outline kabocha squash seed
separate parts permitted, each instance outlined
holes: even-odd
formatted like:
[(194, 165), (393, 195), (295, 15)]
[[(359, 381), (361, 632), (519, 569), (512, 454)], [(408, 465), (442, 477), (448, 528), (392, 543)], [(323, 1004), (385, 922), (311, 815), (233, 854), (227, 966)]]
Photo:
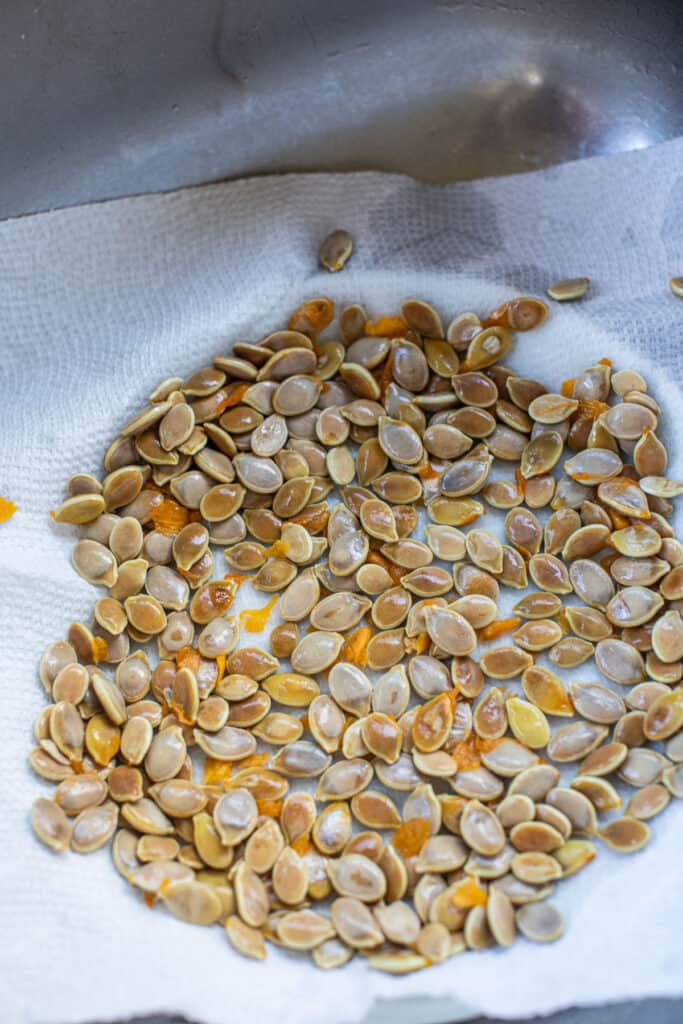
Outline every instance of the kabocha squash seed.
[[(341, 967), (358, 951), (376, 968), (396, 975), (522, 936), (545, 943), (562, 935), (563, 919), (549, 900), (556, 882), (589, 864), (600, 841), (621, 854), (638, 850), (649, 840), (651, 819), (683, 794), (683, 550), (668, 521), (683, 484), (666, 478), (667, 453), (656, 433), (661, 412), (639, 373), (601, 361), (552, 390), (501, 365), (516, 332), (537, 327), (548, 315), (541, 300), (525, 297), (506, 302), (484, 319), (465, 312), (446, 325), (426, 301), (407, 299), (398, 314), (371, 320), (358, 304), (336, 313), (328, 298), (306, 300), (281, 328), (254, 343), (242, 341), (188, 378), (165, 379), (104, 455), (104, 477), (73, 476), (55, 520), (80, 526), (72, 565), (86, 580), (109, 591), (96, 602), (93, 624), (75, 623), (43, 653), (38, 674), (51, 702), (38, 717), (30, 762), (37, 775), (57, 784), (54, 801), (39, 796), (31, 813), (35, 834), (54, 851), (92, 852), (113, 838), (114, 865), (150, 905), (158, 903), (185, 922), (224, 927), (228, 940), (243, 955), (263, 960), (267, 941), (309, 953), (321, 968)], [(351, 236), (336, 231), (322, 244), (320, 262), (334, 272), (351, 256)], [(234, 596), (247, 578), (265, 597), (262, 608), (231, 615)], [(589, 287), (584, 278), (555, 284), (547, 290), (556, 301), (579, 298)], [(283, 622), (271, 632), (268, 651), (250, 643), (249, 633), (262, 631), (274, 606)], [(499, 614), (501, 588), (524, 589), (508, 619)], [(586, 679), (565, 686), (552, 669), (582, 665)], [(634, 788), (625, 806), (611, 780)], [(425, 506), (429, 526), (419, 532), (417, 505)], [(490, 479), (496, 459), (505, 473)]]

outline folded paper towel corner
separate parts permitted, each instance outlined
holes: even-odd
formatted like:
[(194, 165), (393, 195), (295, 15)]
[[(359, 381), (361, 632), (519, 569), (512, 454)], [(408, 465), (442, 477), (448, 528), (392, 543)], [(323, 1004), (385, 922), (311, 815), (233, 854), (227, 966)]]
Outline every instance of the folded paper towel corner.
[[(265, 965), (239, 959), (217, 929), (192, 928), (147, 907), (114, 871), (106, 850), (90, 858), (52, 855), (32, 839), (29, 806), (45, 787), (26, 766), (33, 719), (45, 700), (35, 669), (43, 646), (92, 609), (93, 590), (70, 569), (70, 532), (51, 523), (47, 512), (59, 503), (67, 476), (79, 470), (98, 472), (101, 454), (120, 423), (135, 411), (158, 380), (204, 363), (237, 339), (253, 339), (266, 332), (303, 298), (323, 293), (338, 301), (362, 301), (373, 316), (392, 311), (409, 294), (428, 299), (445, 315), (490, 307), (517, 292), (541, 294), (557, 278), (587, 275), (594, 281), (590, 297), (570, 309), (556, 306), (542, 331), (520, 337), (506, 362), (539, 379), (557, 382), (604, 356), (642, 370), (663, 407), (674, 476), (683, 470), (675, 441), (682, 425), (683, 305), (668, 290), (669, 277), (683, 273), (683, 140), (638, 153), (591, 160), (523, 176), (432, 188), (392, 174), (296, 175), (248, 180), (64, 210), (0, 224), (1, 406), (0, 493), (20, 505), (16, 516), (0, 526), (0, 605), (3, 659), (2, 815), (3, 883), (0, 902), (5, 931), (0, 958), (0, 1000), (4, 1021), (67, 1024), (168, 1011), (201, 1023), (346, 1024), (381, 1018), (408, 1024), (460, 1019), (479, 1013), (507, 1016), (547, 1012), (558, 1007), (683, 992), (678, 933), (683, 912), (680, 849), (683, 809), (678, 801), (654, 823), (652, 843), (638, 856), (621, 859), (603, 849), (592, 867), (563, 886), (556, 899), (568, 922), (565, 938), (546, 948), (519, 941), (513, 948), (459, 956), (434, 969), (399, 979), (373, 974), (359, 957), (341, 971), (319, 974), (303, 959), (273, 949)], [(355, 235), (356, 252), (343, 273), (332, 276), (317, 268), (317, 246), (331, 229), (342, 226)]]

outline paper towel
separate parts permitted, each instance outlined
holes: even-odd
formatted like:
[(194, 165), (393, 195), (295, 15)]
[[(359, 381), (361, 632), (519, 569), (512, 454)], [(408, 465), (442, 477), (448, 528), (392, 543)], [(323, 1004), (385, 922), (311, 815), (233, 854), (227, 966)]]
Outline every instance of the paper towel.
[[(683, 304), (668, 291), (668, 278), (683, 271), (683, 141), (640, 153), (597, 159), (518, 177), (431, 188), (399, 176), (372, 174), (286, 176), (250, 180), (49, 213), (0, 224), (0, 492), (21, 506), (13, 520), (0, 526), (0, 625), (2, 664), (2, 944), (0, 955), (0, 1001), (3, 1022), (74, 1022), (117, 1019), (157, 1011), (177, 1012), (201, 1023), (345, 1024), (381, 1012), (388, 1020), (427, 1023), (482, 1013), (511, 1015), (546, 1012), (561, 1006), (683, 991), (680, 930), (683, 908), (680, 862), (683, 816), (679, 803), (652, 823), (653, 841), (640, 855), (621, 859), (601, 848), (596, 863), (558, 888), (555, 900), (567, 919), (567, 935), (549, 948), (518, 941), (512, 949), (462, 955), (436, 968), (400, 980), (373, 973), (359, 957), (342, 971), (317, 973), (304, 958), (272, 949), (266, 965), (239, 959), (218, 929), (193, 928), (145, 906), (114, 870), (107, 850), (87, 857), (53, 855), (34, 840), (29, 827), (29, 804), (49, 787), (26, 766), (33, 719), (46, 701), (35, 670), (42, 649), (75, 619), (89, 619), (96, 594), (70, 567), (71, 530), (53, 525), (47, 513), (61, 502), (65, 479), (74, 471), (100, 472), (101, 455), (121, 422), (136, 411), (157, 381), (206, 363), (238, 339), (253, 340), (279, 325), (303, 298), (325, 293), (339, 302), (361, 301), (372, 316), (391, 312), (410, 294), (433, 301), (445, 319), (468, 309), (484, 311), (516, 293), (537, 293), (558, 278), (588, 274), (593, 280), (589, 297), (570, 308), (553, 305), (551, 319), (540, 331), (519, 336), (505, 363), (555, 386), (602, 356), (642, 371), (662, 404), (673, 475), (683, 472), (678, 446), (683, 358)], [(316, 268), (317, 245), (330, 229), (341, 226), (353, 232), (357, 248), (345, 272), (332, 276)]]

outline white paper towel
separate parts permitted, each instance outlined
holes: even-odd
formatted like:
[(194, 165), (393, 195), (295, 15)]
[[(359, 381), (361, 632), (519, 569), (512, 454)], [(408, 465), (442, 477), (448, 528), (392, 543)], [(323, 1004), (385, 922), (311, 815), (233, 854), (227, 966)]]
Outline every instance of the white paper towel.
[[(668, 291), (668, 278), (683, 271), (683, 141), (645, 152), (572, 164), (531, 175), (434, 188), (397, 176), (365, 174), (264, 178), (67, 210), (0, 224), (0, 493), (19, 503), (20, 511), (0, 529), (0, 629), (2, 657), (2, 707), (0, 848), (2, 852), (0, 994), (3, 1022), (78, 1022), (159, 1011), (177, 1012), (203, 1024), (345, 1024), (380, 1011), (387, 1020), (425, 1023), (482, 1013), (513, 1015), (547, 1011), (560, 1006), (683, 991), (680, 927), (683, 911), (680, 859), (683, 819), (679, 803), (653, 822), (653, 841), (640, 855), (621, 859), (601, 848), (597, 862), (557, 889), (556, 901), (567, 917), (567, 936), (551, 947), (537, 947), (520, 940), (512, 949), (465, 955), (402, 980), (374, 974), (359, 957), (341, 971), (322, 974), (301, 957), (272, 950), (265, 966), (234, 955), (219, 929), (192, 928), (145, 906), (114, 870), (107, 850), (90, 857), (54, 856), (33, 839), (28, 825), (31, 800), (49, 788), (26, 767), (33, 720), (45, 700), (35, 669), (42, 649), (75, 619), (89, 619), (96, 594), (69, 566), (72, 533), (51, 523), (47, 511), (59, 504), (67, 476), (78, 470), (99, 473), (101, 455), (121, 422), (136, 410), (159, 379), (200, 366), (236, 339), (254, 339), (279, 325), (302, 298), (324, 293), (341, 302), (362, 301), (373, 316), (394, 311), (408, 294), (432, 300), (445, 318), (468, 309), (484, 311), (517, 292), (542, 294), (549, 281), (584, 274), (594, 279), (589, 298), (571, 308), (555, 306), (543, 329), (519, 337), (506, 363), (555, 386), (602, 356), (642, 370), (663, 406), (673, 475), (683, 472), (677, 445), (683, 372), (683, 304)], [(356, 253), (343, 273), (331, 277), (316, 268), (317, 245), (330, 229), (345, 226), (356, 238)]]

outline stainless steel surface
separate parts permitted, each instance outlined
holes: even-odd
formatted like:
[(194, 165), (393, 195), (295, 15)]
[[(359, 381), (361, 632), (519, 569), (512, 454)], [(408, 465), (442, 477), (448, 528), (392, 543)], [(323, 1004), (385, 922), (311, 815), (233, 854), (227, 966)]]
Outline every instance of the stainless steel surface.
[(438, 182), (531, 169), (566, 160), (643, 147), (683, 133), (683, 4), (677, 0), (349, 0), (27, 0), (4, 0), (0, 17), (0, 217), (115, 196), (269, 171), (379, 168)]
[[(558, 1012), (542, 1019), (544, 1024), (678, 1024), (681, 1020), (681, 1006), (678, 1001), (663, 999), (648, 999), (599, 1007), (574, 1008)], [(360, 1024), (383, 1024), (387, 1021), (391, 1020), (400, 1022), (401, 1018), (397, 1013), (396, 1004), (387, 1002), (379, 1007), (377, 1013), (365, 1018)], [(160, 1016), (158, 1017), (137, 1017), (121, 1024), (196, 1024), (185, 1018)], [(468, 1022), (468, 1024), (537, 1024), (542, 1020), (538, 1017), (521, 1019), (497, 1019), (479, 1017)], [(424, 1024), (428, 1024), (440, 1018), (429, 1015), (429, 1021), (425, 1020)]]

